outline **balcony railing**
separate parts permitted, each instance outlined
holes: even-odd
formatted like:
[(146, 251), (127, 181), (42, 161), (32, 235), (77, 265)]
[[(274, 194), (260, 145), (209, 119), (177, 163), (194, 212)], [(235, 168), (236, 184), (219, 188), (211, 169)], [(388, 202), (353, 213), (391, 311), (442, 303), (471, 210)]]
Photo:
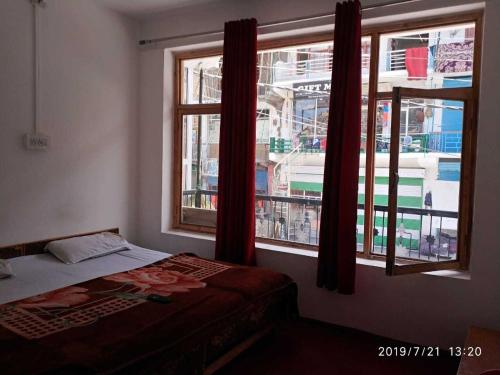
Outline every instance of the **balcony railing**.
[[(326, 149), (326, 136), (322, 135), (317, 137), (309, 136), (300, 136), (300, 144), (301, 146), (299, 150), (300, 153), (324, 153)], [(288, 139), (280, 138), (270, 137), (269, 152), (274, 153), (288, 153), (292, 151), (296, 146), (292, 145), (292, 140)]]
[[(272, 71), (272, 76), (276, 82), (310, 79), (329, 79), (331, 75), (333, 56), (332, 52), (317, 52), (295, 51), (289, 51), (288, 55), (284, 60), (274, 61), (272, 55), (276, 52), (265, 52), (259, 53), (260, 61), (268, 61), (259, 67), (264, 73), (268, 70)], [(366, 70), (369, 69), (370, 53), (362, 53), (361, 58), (362, 69)], [(269, 73), (265, 76), (271, 76)]]
[[(423, 153), (441, 152), (450, 153), (461, 153), (462, 135), (462, 131), (443, 131), (445, 132), (423, 133), (414, 133), (407, 136), (401, 135), (400, 138), (400, 144), (401, 146), (400, 153), (422, 152)], [(389, 149), (390, 137), (380, 134), (376, 134), (376, 152), (388, 152)]]
[(406, 50), (404, 49), (398, 49), (400, 50), (395, 50), (387, 51), (387, 59), (389, 63), (389, 68), (386, 70), (391, 71), (402, 70), (406, 70)]
[[(396, 239), (397, 255), (401, 257), (433, 261), (456, 259), (457, 239), (456, 231), (458, 216), (457, 212), (429, 209), (397, 207), (397, 228)], [(312, 245), (318, 245), (321, 214), (321, 199), (317, 198), (275, 196), (256, 194), (256, 236), (259, 237)], [(374, 219), (373, 242), (371, 253), (382, 255), (386, 254), (388, 206), (374, 205)], [(183, 194), (183, 207), (199, 208), (209, 210), (217, 210), (217, 191), (209, 190), (185, 190)], [(358, 204), (358, 226), (357, 235), (358, 251), (362, 251), (363, 239), (363, 227), (364, 219), (361, 213), (364, 209), (364, 204)]]
[[(443, 131), (445, 132), (423, 133), (412, 133), (407, 136), (401, 135), (400, 140), (401, 149), (399, 153), (412, 153), (416, 152), (423, 153), (439, 152), (452, 153), (461, 153), (462, 131)], [(322, 135), (317, 137), (309, 136), (300, 137), (300, 143), (301, 147), (298, 150), (299, 153), (324, 153), (326, 150), (326, 136)], [(269, 146), (269, 152), (278, 154), (289, 153), (295, 148), (291, 139), (270, 137)], [(376, 152), (389, 152), (390, 137), (382, 134), (376, 134)], [(364, 140), (367, 136), (362, 136)]]

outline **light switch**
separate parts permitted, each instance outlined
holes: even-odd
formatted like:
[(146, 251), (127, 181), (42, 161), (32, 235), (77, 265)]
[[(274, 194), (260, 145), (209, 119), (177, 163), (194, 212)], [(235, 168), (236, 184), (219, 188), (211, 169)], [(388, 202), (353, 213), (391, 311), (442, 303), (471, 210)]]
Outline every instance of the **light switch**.
[(27, 133), (29, 134), (25, 134), (25, 147), (29, 150), (47, 150), (49, 146), (50, 141), (50, 137), (46, 135), (39, 133)]

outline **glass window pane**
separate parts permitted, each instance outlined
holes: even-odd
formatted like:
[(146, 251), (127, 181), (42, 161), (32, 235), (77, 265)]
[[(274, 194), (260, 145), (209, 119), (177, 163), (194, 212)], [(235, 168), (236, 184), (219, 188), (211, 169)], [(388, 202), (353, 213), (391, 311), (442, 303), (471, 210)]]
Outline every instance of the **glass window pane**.
[[(463, 114), (463, 102), (414, 98), (402, 99), (400, 119), (398, 202), (397, 206), (396, 257), (401, 258), (421, 259), (428, 261), (456, 260), (458, 221), (458, 212)], [(387, 250), (387, 235), (389, 184), (389, 164), (391, 139), (392, 101), (380, 100), (377, 105), (374, 203), (374, 233), (372, 253), (385, 255)]]
[(474, 23), (433, 28), (421, 29), (381, 35), (380, 40), (378, 92), (385, 92), (392, 91), (393, 86), (405, 87), (428, 88), (470, 87), (472, 83), (472, 77), (474, 46)]
[[(461, 150), (462, 109), (440, 108), (433, 109), (431, 101), (414, 98), (402, 103), (400, 118), (400, 158), (404, 157), (404, 161), (400, 166), (400, 189), (398, 193), (398, 205), (400, 210), (425, 209), (424, 201), (435, 194), (426, 190), (434, 179), (439, 180), (444, 178), (455, 179), (455, 186), (451, 188), (452, 195), (440, 199), (441, 206), (450, 208), (452, 217), (437, 217), (438, 212), (432, 212), (420, 219), (420, 210), (414, 217), (407, 213), (398, 212), (398, 237), (396, 241), (399, 246), (396, 256), (404, 256), (403, 246), (407, 249), (407, 256), (415, 258), (427, 256), (428, 260), (456, 259), (456, 243), (445, 244), (453, 255), (444, 259), (443, 251), (432, 249), (426, 253), (423, 249), (424, 234), (428, 239), (437, 238), (435, 226), (443, 225), (456, 228), (458, 224), (458, 193), (460, 157), (457, 162), (457, 150)], [(474, 23), (407, 31), (382, 35), (380, 41), (378, 92), (390, 92), (394, 86), (424, 88), (440, 88), (471, 87), (474, 49)], [(387, 243), (387, 229), (390, 134), (392, 108), (390, 100), (382, 100), (377, 103), (374, 203), (374, 233), (372, 253), (385, 255)], [(455, 154), (450, 160), (443, 154), (439, 154), (436, 170), (430, 168), (429, 161), (436, 160), (437, 153), (443, 151), (444, 146), (447, 153), (453, 149)], [(441, 105), (451, 103), (453, 108), (453, 102), (441, 101)], [(409, 168), (410, 159), (415, 165)], [(447, 203), (456, 202), (456, 207)], [(400, 242), (399, 233), (403, 239)]]
[[(333, 42), (326, 42), (261, 51), (258, 55), (258, 97), (256, 170), (257, 168), (256, 236), (315, 245), (318, 244), (323, 184), (323, 175), (331, 84), (331, 73), (333, 57)], [(364, 176), (368, 90), (368, 83), (370, 48), (370, 38), (362, 38), (362, 75), (363, 81), (361, 102), (362, 106), (362, 129), (360, 171), (360, 176)], [(363, 227), (364, 182), (360, 179), (358, 221), (358, 250), (362, 250), (364, 225)]]
[(182, 74), (182, 97), (181, 104), (220, 103), (221, 93), (222, 57), (223, 56), (215, 56), (209, 57), (185, 60), (182, 60), (181, 66)]
[(181, 223), (211, 226), (215, 227), (216, 221), (218, 166), (219, 138), (220, 114), (212, 115), (187, 115), (183, 117), (182, 182), (182, 208)]
[(359, 183), (358, 190), (357, 235), (357, 251), (363, 252), (364, 246), (364, 215), (365, 193), (365, 177), (367, 130), (368, 101), (369, 79), (371, 44), (369, 38), (363, 38), (361, 48), (362, 46), (362, 102), (361, 135), (360, 158)]
[(375, 169), (374, 176), (375, 176), (373, 193), (374, 191), (373, 226), (373, 240), (371, 253), (386, 255), (387, 237), (388, 201), (389, 171), (390, 143), (391, 139), (391, 122), (392, 104), (390, 100), (377, 102), (376, 122), (375, 133), (375, 157), (374, 161)]
[[(461, 153), (464, 103), (457, 101), (411, 98), (403, 98), (401, 104), (399, 154), (396, 238), (396, 257), (429, 261), (444, 261), (457, 259), (457, 252)], [(377, 153), (376, 167), (389, 162)], [(387, 205), (388, 184), (383, 191), (383, 204)], [(375, 252), (383, 252), (385, 247), (375, 247)], [(382, 190), (376, 186), (375, 191)], [(376, 213), (383, 211), (375, 209)]]

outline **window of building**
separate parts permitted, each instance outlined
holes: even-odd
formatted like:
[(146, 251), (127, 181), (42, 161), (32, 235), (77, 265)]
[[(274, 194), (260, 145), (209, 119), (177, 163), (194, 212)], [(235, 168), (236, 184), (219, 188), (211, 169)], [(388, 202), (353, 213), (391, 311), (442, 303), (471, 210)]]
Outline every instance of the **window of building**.
[[(357, 251), (364, 257), (387, 257), (393, 274), (437, 268), (467, 267), (471, 204), (478, 70), (480, 15), (471, 15), (453, 23), (441, 25), (431, 22), (410, 26), (371, 29), (362, 39), (362, 118), (358, 202)], [(257, 138), (256, 151), (256, 236), (261, 240), (314, 249), (318, 245), (323, 191), (323, 173), (330, 97), (333, 48), (332, 35), (318, 35), (303, 40), (260, 42), (258, 56)], [(177, 81), (175, 163), (176, 208), (174, 227), (213, 232), (216, 222), (220, 101), (222, 70), (221, 50), (213, 50), (206, 54), (177, 56)]]

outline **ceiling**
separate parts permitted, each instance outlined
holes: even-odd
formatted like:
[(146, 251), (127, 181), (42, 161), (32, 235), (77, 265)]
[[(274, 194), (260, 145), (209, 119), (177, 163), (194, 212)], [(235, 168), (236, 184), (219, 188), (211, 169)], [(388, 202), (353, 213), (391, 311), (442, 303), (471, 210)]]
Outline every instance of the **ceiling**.
[(196, 6), (196, 5), (218, 1), (216, 0), (98, 0), (96, 1), (114, 10), (132, 17), (143, 17), (150, 14), (167, 11), (174, 9)]

